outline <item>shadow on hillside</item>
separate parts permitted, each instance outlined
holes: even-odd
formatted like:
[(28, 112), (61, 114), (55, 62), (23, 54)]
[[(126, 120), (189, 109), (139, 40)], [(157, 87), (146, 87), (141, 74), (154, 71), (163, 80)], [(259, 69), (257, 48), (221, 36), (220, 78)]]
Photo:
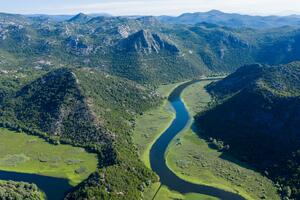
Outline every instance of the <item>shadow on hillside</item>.
[[(248, 165), (248, 164), (237, 159), (231, 154), (229, 152), (225, 152), (219, 151), (221, 154), (219, 157), (220, 158), (227, 161), (231, 162), (240, 166), (241, 167), (257, 172), (259, 172), (256, 169)], [(191, 126), (191, 128), (196, 135), (201, 139), (205, 140), (209, 147), (210, 148), (216, 151), (218, 151), (218, 150), (212, 147), (212, 145), (210, 145), (209, 138), (210, 138), (208, 134), (207, 136), (195, 123), (194, 121)]]

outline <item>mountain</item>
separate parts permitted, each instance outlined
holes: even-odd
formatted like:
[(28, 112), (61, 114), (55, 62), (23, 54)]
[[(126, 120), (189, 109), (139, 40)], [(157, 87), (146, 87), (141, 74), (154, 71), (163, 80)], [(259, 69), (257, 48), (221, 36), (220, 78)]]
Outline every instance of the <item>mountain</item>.
[(83, 23), (89, 21), (92, 17), (89, 16), (82, 13), (80, 13), (76, 15), (69, 19), (68, 22), (72, 22), (77, 23), (75, 22), (79, 23)]
[[(231, 145), (229, 151), (238, 158), (243, 161), (251, 164), (264, 173), (274, 181), (279, 183), (282, 190), (282, 195), (291, 198), (299, 199), (299, 171), (294, 167), (299, 165), (299, 159), (300, 137), (299, 133), (300, 115), (300, 62), (277, 66), (272, 66), (256, 64), (242, 67), (235, 72), (219, 82), (213, 83), (206, 88), (214, 97), (215, 101), (214, 105), (207, 111), (198, 115), (196, 119), (197, 124), (201, 129), (207, 138), (211, 137), (222, 141), (226, 144)], [(292, 190), (292, 195), (284, 194), (286, 190)]]
[(4, 13), (0, 13), (0, 23), (3, 24), (7, 24), (5, 25), (11, 24), (9, 25), (16, 24), (22, 24), (24, 25), (28, 23), (29, 22), (27, 18), (25, 16), (17, 14)]
[(148, 30), (142, 29), (119, 41), (115, 48), (114, 57), (110, 71), (120, 76), (124, 76), (129, 79), (147, 83), (170, 82), (172, 79), (177, 80), (183, 79), (191, 74), (199, 75), (204, 72), (196, 66), (191, 64), (186, 58), (182, 56), (179, 49), (170, 38), (165, 35), (152, 32)]
[(289, 16), (255, 16), (245, 15), (233, 13), (226, 13), (216, 10), (212, 10), (207, 12), (185, 13), (177, 17), (165, 16), (161, 16), (157, 18), (163, 22), (174, 24), (195, 24), (204, 22), (209, 23), (230, 27), (240, 27), (257, 28), (261, 29), (262, 28), (272, 28), (284, 26), (298, 26), (299, 28), (300, 22), (300, 17), (291, 15)]
[(275, 38), (269, 37), (269, 42), (266, 41), (262, 43), (260, 48), (261, 48), (260, 52), (258, 56), (257, 62), (263, 62), (269, 64), (287, 63), (292, 61), (299, 60), (300, 58), (300, 47), (299, 49), (300, 41), (300, 32), (298, 31), (292, 31), (294, 32), (286, 33), (278, 38)]
[[(70, 19), (62, 21), (17, 15), (4, 14), (0, 16), (0, 67), (6, 69), (32, 68), (39, 69), (52, 69), (62, 67), (77, 68), (86, 67), (100, 69), (105, 72), (145, 84), (160, 84), (186, 80), (204, 75), (230, 73), (234, 71), (242, 65), (254, 63), (281, 64), (299, 60), (299, 29), (295, 27), (282, 27), (270, 29), (231, 28), (209, 23), (199, 23), (194, 25), (176, 24), (169, 24), (158, 21), (155, 17), (148, 16), (131, 18), (127, 17), (98, 16), (94, 17), (80, 13)], [(213, 11), (215, 15), (219, 12)]]
[(125, 53), (130, 53), (135, 52), (149, 54), (153, 52), (155, 53), (159, 53), (162, 51), (173, 54), (179, 53), (179, 49), (173, 44), (161, 38), (158, 34), (154, 34), (149, 31), (145, 30), (141, 30), (137, 32), (122, 40), (119, 45), (119, 49)]
[(104, 145), (110, 145), (112, 135), (99, 124), (96, 123), (97, 121), (90, 108), (86, 98), (84, 96), (80, 90), (75, 73), (63, 68), (54, 71), (30, 83), (17, 92), (15, 96), (15, 115), (17, 120), (24, 123), (24, 125), (31, 129), (37, 129), (55, 136), (57, 136), (62, 140), (68, 141), (66, 140), (76, 141), (76, 144), (83, 144), (94, 145), (96, 142), (99, 146)]
[[(98, 170), (85, 181), (78, 186), (68, 195), (67, 199), (74, 199), (77, 195), (86, 197), (99, 195), (105, 199), (112, 199), (122, 190), (125, 199), (141, 199), (141, 186), (157, 179), (153, 173), (145, 167), (139, 159), (131, 140), (131, 133), (136, 115), (141, 114), (146, 110), (155, 106), (160, 102), (160, 97), (152, 90), (129, 80), (110, 75), (98, 70), (86, 68), (76, 69), (60, 68), (54, 70), (38, 72), (34, 70), (24, 71), (9, 71), (0, 78), (0, 91), (3, 91), (0, 107), (0, 126), (18, 131), (23, 131), (29, 134), (37, 135), (54, 144), (63, 143), (79, 146), (97, 154), (99, 159)], [(108, 194), (107, 187), (110, 190)]]
[(88, 14), (80, 13), (76, 15), (56, 15), (38, 14), (29, 14), (24, 16), (34, 21), (49, 21), (60, 22), (67, 21), (77, 16), (83, 15), (81, 16), (88, 16), (86, 17), (91, 18), (101, 16), (105, 16), (107, 17), (112, 16), (106, 13), (94, 13)]

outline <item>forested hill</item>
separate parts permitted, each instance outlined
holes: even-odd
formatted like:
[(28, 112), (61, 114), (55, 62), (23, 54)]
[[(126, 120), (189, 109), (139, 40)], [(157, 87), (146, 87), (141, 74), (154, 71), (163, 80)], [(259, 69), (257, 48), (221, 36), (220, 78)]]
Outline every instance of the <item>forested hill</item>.
[(0, 13), (0, 65), (1, 69), (33, 68), (37, 70), (63, 67), (76, 68), (86, 67), (94, 68), (141, 83), (156, 84), (173, 82), (211, 74), (232, 72), (242, 65), (257, 62), (269, 64), (279, 64), (299, 60), (299, 38), (300, 32), (297, 27), (286, 26), (269, 29), (253, 29), (246, 27), (230, 28), (205, 22), (191, 25), (182, 25), (164, 23), (153, 17), (135, 17), (89, 16), (81, 13), (67, 20), (56, 20), (50, 17), (14, 15)]
[(251, 164), (256, 167), (272, 179), (275, 183), (279, 183), (283, 197), (291, 197), (296, 199), (300, 198), (300, 187), (299, 182), (300, 172), (298, 169), (300, 157), (300, 136), (299, 132), (300, 116), (300, 62), (296, 62), (285, 65), (275, 66), (260, 65), (258, 64), (241, 67), (234, 73), (223, 80), (212, 84), (207, 87), (208, 91), (214, 96), (216, 101), (214, 106), (206, 112), (198, 115), (196, 119), (197, 124), (203, 129), (205, 135), (222, 141), (226, 144), (231, 145), (229, 151), (241, 160)]
[[(160, 97), (150, 89), (131, 81), (110, 75), (101, 71), (87, 68), (77, 69), (60, 68), (49, 72), (40, 73), (33, 70), (29, 71), (9, 71), (0, 77), (0, 91), (3, 91), (0, 107), (0, 126), (42, 137), (54, 144), (65, 143), (83, 147), (90, 151), (98, 154), (99, 162), (99, 169), (67, 196), (68, 199), (79, 199), (83, 197), (91, 198), (97, 196), (106, 199), (116, 198), (121, 199), (139, 199), (141, 194), (141, 185), (145, 185), (156, 179), (154, 175), (139, 160), (131, 140), (131, 132), (134, 126), (135, 116), (156, 105), (160, 102)], [(117, 195), (122, 191), (122, 196)]]
[(22, 182), (4, 181), (0, 181), (0, 194), (1, 198), (6, 199), (24, 199), (39, 200), (43, 200), (44, 198), (43, 192), (39, 190), (35, 184), (24, 183)]

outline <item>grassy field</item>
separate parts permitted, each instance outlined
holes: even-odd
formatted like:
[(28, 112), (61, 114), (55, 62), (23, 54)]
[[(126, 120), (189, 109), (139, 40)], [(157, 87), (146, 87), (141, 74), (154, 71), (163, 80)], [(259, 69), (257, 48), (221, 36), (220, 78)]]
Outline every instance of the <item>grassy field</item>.
[(149, 155), (151, 147), (160, 135), (171, 123), (175, 116), (172, 108), (166, 98), (167, 98), (169, 94), (176, 86), (181, 83), (177, 83), (175, 84), (163, 85), (156, 90), (165, 98), (162, 105), (156, 108), (145, 113), (137, 118), (136, 122), (136, 126), (133, 135), (133, 140), (137, 147), (139, 152), (140, 158), (145, 164), (146, 166), (150, 168), (150, 164)]
[(75, 186), (76, 185), (88, 177), (92, 172), (96, 171), (98, 161), (96, 155), (94, 154), (87, 153), (84, 149), (67, 145), (53, 145), (48, 143), (42, 139), (35, 136), (26, 135), (25, 133), (18, 133), (0, 128), (0, 170), (44, 175), (54, 177), (65, 178), (69, 180), (71, 185)]
[(188, 109), (190, 114), (193, 116), (202, 111), (206, 108), (207, 104), (211, 101), (210, 95), (208, 95), (204, 88), (207, 85), (213, 81), (202, 81), (193, 84), (189, 86), (184, 90), (183, 91), (181, 95), (183, 102), (184, 100), (185, 105)]
[[(154, 183), (151, 188), (147, 188), (149, 189), (144, 193), (145, 198), (143, 199), (148, 200), (153, 200), (154, 194), (155, 196), (154, 200), (175, 200), (173, 199), (180, 200), (218, 200), (220, 199), (210, 196), (209, 196), (202, 194), (192, 193), (184, 194), (184, 195), (179, 193), (175, 191), (170, 190), (165, 186), (163, 186), (159, 188), (160, 184), (161, 183)], [(158, 193), (155, 195), (156, 191)]]
[[(223, 189), (229, 191), (238, 193), (247, 199), (270, 199), (274, 200), (279, 199), (276, 190), (271, 181), (251, 169), (245, 165), (235, 160), (229, 155), (219, 152), (210, 148), (206, 142), (193, 132), (193, 130), (189, 127), (177, 136), (170, 145), (166, 154), (167, 164), (178, 176), (190, 182), (208, 185)], [(195, 114), (205, 109), (207, 104), (210, 100), (210, 96), (204, 91), (204, 86), (210, 82), (205, 81), (194, 84), (190, 86), (182, 93), (182, 97), (191, 114)]]

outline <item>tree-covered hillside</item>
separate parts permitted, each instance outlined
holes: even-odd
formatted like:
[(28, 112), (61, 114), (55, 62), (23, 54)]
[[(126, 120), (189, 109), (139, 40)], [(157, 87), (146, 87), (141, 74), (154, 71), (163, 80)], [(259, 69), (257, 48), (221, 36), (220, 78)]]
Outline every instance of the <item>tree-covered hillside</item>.
[(5, 200), (16, 200), (20, 199), (29, 200), (43, 200), (44, 198), (44, 196), (42, 192), (38, 189), (36, 185), (27, 183), (20, 182), (6, 181), (0, 181), (0, 199)]
[(98, 154), (99, 162), (99, 169), (87, 180), (75, 188), (73, 192), (68, 195), (67, 199), (82, 199), (86, 197), (96, 197), (100, 199), (137, 199), (141, 197), (141, 192), (146, 185), (157, 178), (138, 159), (137, 153), (131, 140), (131, 132), (133, 128), (135, 115), (143, 113), (147, 109), (159, 103), (160, 97), (150, 89), (131, 81), (113, 76), (98, 70), (86, 68), (76, 69), (61, 68), (46, 73), (31, 71), (37, 76), (20, 76), (21, 72), (17, 71), (8, 71), (11, 76), (1, 77), (1, 91), (5, 91), (1, 101), (0, 112), (1, 126), (7, 128), (40, 136), (55, 144), (61, 142), (83, 147), (90, 151)]
[(253, 165), (276, 183), (278, 183), (283, 197), (299, 199), (299, 171), (297, 167), (299, 163), (300, 134), (299, 136), (300, 112), (300, 63), (296, 62), (285, 65), (275, 66), (260, 65), (258, 64), (241, 67), (234, 73), (223, 80), (209, 85), (207, 89), (215, 98), (215, 102), (211, 109), (204, 113), (200, 114), (196, 117), (197, 124), (203, 131), (207, 138), (213, 138), (221, 141), (230, 146), (229, 151), (241, 160)]

